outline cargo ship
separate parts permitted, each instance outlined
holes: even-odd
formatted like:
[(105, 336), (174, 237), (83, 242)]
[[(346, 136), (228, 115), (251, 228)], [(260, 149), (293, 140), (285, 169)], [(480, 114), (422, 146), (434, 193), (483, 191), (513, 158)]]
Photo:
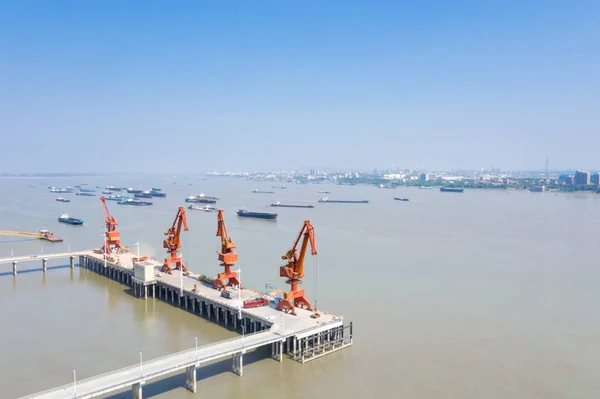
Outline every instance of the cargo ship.
[(153, 203), (148, 201), (143, 201), (132, 199), (126, 199), (118, 202), (117, 203), (117, 204), (122, 205), (142, 206), (146, 206), (153, 205)]
[(111, 191), (118, 191), (118, 192), (122, 191), (122, 188), (117, 187), (113, 186), (106, 186), (105, 189)]
[(214, 197), (206, 196), (202, 193), (201, 193), (197, 196), (190, 196), (185, 199), (185, 202), (192, 203), (216, 203), (218, 197)]
[(112, 193), (113, 192), (108, 190), (104, 190), (100, 192), (103, 194), (111, 195)]
[(324, 197), (318, 200), (319, 203), (367, 203), (370, 201), (366, 200), (331, 200), (326, 197)]
[(61, 214), (58, 219), (59, 222), (75, 225), (82, 225), (84, 221), (81, 219), (73, 218), (68, 216), (70, 215), (67, 214)]
[(209, 212), (216, 212), (218, 208), (206, 206), (202, 207), (195, 205), (190, 205), (189, 207), (188, 205), (188, 209), (193, 210)]
[(58, 197), (56, 200), (56, 201), (61, 202), (70, 202), (70, 200), (68, 199), (66, 199), (62, 197)]
[(267, 191), (255, 189), (255, 190), (252, 191), (252, 193), (271, 194), (275, 193), (272, 191)]
[(54, 187), (50, 187), (50, 192), (53, 193), (73, 193), (73, 190), (69, 187), (65, 189), (61, 188)]
[(127, 188), (127, 193), (132, 194), (138, 194), (142, 193), (143, 190), (139, 189)]
[(153, 198), (152, 194), (148, 192), (141, 192), (143, 193), (138, 193), (134, 194), (134, 197), (137, 198), (142, 198), (149, 199)]
[(407, 198), (402, 198), (394, 197), (394, 200), (400, 201), (404, 201), (406, 202), (410, 200)]
[(163, 189), (159, 188), (151, 188), (151, 191), (160, 191)]
[(112, 195), (104, 198), (107, 200), (116, 201), (132, 200), (133, 198), (131, 197), (119, 195)]
[(460, 193), (464, 192), (464, 190), (463, 188), (445, 187), (441, 187), (440, 190), (442, 192), (447, 192)]
[(92, 193), (97, 191), (93, 189), (80, 188), (81, 193), (82, 192), (85, 192)]
[(81, 196), (95, 196), (95, 194), (94, 193), (86, 192), (77, 192), (76, 195)]
[(135, 199), (129, 198), (121, 200), (117, 202), (117, 204), (122, 205), (142, 206), (146, 206), (153, 205), (153, 203), (149, 201), (143, 201)]
[(238, 210), (237, 215), (243, 217), (259, 218), (264, 219), (269, 219), (273, 220), (277, 218), (278, 215), (273, 213), (252, 212), (245, 210)]
[(156, 191), (153, 189), (149, 191), (149, 194), (153, 197), (165, 197), (168, 195), (165, 193), (160, 191)]
[(281, 204), (278, 200), (270, 205), (272, 207), (281, 207), (300, 208), (314, 208), (314, 206), (312, 205), (305, 205), (287, 204)]

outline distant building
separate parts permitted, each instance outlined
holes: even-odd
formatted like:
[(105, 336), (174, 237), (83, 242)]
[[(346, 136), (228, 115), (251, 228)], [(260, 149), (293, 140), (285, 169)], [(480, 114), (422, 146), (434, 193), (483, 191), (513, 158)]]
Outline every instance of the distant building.
[(430, 179), (430, 174), (428, 173), (421, 173), (419, 179), (422, 181), (429, 181)]
[(597, 186), (599, 186), (600, 184), (600, 175), (599, 173), (595, 173), (591, 175), (591, 184)]
[(567, 176), (565, 179), (565, 184), (569, 185), (573, 185), (574, 183), (574, 176)]
[(577, 185), (589, 185), (591, 184), (590, 173), (586, 171), (576, 171), (574, 178), (574, 184)]

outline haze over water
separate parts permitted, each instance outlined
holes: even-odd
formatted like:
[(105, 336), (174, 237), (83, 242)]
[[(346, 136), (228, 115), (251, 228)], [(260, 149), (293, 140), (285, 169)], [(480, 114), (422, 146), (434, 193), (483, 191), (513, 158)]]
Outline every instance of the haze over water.
[[(163, 236), (186, 196), (201, 193), (222, 197), (217, 206), (224, 209), (228, 231), (237, 244), (243, 285), (262, 290), (266, 281), (287, 289), (278, 273), (282, 255), (290, 248), (305, 218), (314, 223), (319, 256), (306, 259), (305, 287), (309, 300), (318, 301), (318, 307), (355, 323), (354, 346), (303, 365), (286, 359), (282, 364), (262, 356), (247, 357), (242, 378), (230, 373), (231, 360), (198, 369), (198, 394), (185, 391), (183, 373), (144, 385), (144, 397), (170, 398), (218, 397), (223, 398), (417, 397), (432, 398), (537, 398), (562, 397), (596, 398), (600, 389), (600, 326), (597, 243), (600, 235), (600, 197), (593, 194), (565, 194), (472, 190), (457, 194), (415, 188), (381, 189), (360, 186), (290, 185), (285, 190), (271, 189), (272, 183), (214, 178), (203, 180), (151, 176), (142, 178), (0, 179), (0, 229), (35, 231), (47, 227), (65, 240), (61, 245), (0, 237), (0, 257), (101, 247), (104, 228), (99, 198), (68, 195), (72, 203), (58, 203), (46, 187), (82, 184), (133, 187), (162, 187), (169, 197), (155, 199), (152, 207), (128, 207), (109, 202), (110, 211), (118, 221), (123, 243), (131, 247), (139, 239), (142, 254), (163, 258)], [(235, 336), (232, 332), (161, 301), (132, 298), (126, 287), (88, 271), (63, 267), (41, 273), (41, 263), (19, 263), (19, 276), (13, 278), (10, 264), (0, 265), (0, 319), (3, 323), (0, 347), (5, 366), (0, 374), (0, 397), (16, 397), (71, 382), (74, 367), (78, 379), (137, 363), (141, 350), (145, 360), (194, 346), (195, 335), (202, 344)], [(211, 275), (218, 273), (215, 213), (187, 211), (189, 230), (183, 237), (183, 255), (189, 269)], [(234, 213), (244, 205), (250, 210), (278, 212), (277, 222), (239, 218)], [(328, 190), (330, 199), (369, 199), (369, 204), (317, 204), (319, 190)], [(268, 208), (268, 204), (274, 201), (314, 203), (315, 209)], [(82, 227), (59, 224), (56, 219), (62, 211), (86, 221)], [(276, 195), (251, 194), (253, 188), (274, 190)], [(392, 201), (393, 196), (410, 198), (410, 202)], [(318, 289), (315, 293), (315, 265), (318, 270)], [(129, 390), (113, 397), (130, 397)], [(49, 262), (49, 266), (59, 266), (65, 262)]]

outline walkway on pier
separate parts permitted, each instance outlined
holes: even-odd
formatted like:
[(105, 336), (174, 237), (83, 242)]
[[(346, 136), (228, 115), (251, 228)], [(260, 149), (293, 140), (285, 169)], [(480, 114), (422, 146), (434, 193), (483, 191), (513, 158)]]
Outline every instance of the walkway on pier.
[(234, 371), (241, 376), (242, 368), (242, 353), (248, 350), (283, 341), (284, 337), (276, 332), (264, 331), (198, 347), (162, 357), (89, 378), (34, 394), (21, 398), (70, 399), (76, 397), (80, 399), (94, 397), (132, 386), (134, 393), (134, 397), (141, 397), (141, 385), (151, 379), (187, 368), (187, 388), (195, 392), (196, 386), (195, 368), (204, 363), (233, 355)]
[(7, 263), (22, 262), (38, 260), (43, 259), (53, 259), (66, 258), (73, 257), (81, 255), (87, 255), (91, 253), (91, 251), (84, 251), (80, 252), (76, 252), (54, 253), (44, 254), (21, 256), (17, 256), (4, 258), (0, 258), (0, 264)]

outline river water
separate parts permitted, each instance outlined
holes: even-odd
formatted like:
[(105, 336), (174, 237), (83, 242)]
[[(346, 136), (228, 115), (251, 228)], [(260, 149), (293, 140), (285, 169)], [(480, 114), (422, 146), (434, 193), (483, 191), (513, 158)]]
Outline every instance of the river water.
[[(0, 229), (35, 231), (48, 227), (66, 241), (52, 244), (0, 236), (0, 257), (89, 249), (102, 246), (104, 223), (98, 198), (68, 195), (72, 203), (58, 203), (46, 187), (80, 184), (163, 188), (169, 197), (155, 199), (152, 207), (128, 207), (109, 202), (110, 212), (117, 218), (123, 242), (131, 247), (138, 240), (143, 254), (163, 258), (162, 240), (185, 196), (201, 193), (222, 197), (217, 206), (224, 209), (229, 233), (237, 243), (243, 284), (260, 289), (268, 282), (286, 288), (278, 274), (282, 255), (290, 248), (305, 218), (314, 223), (319, 255), (307, 258), (304, 288), (319, 308), (355, 322), (354, 346), (303, 365), (287, 359), (280, 363), (259, 354), (246, 358), (243, 378), (230, 372), (230, 360), (216, 363), (198, 370), (198, 395), (184, 389), (185, 375), (179, 374), (144, 385), (144, 396), (169, 399), (204, 397), (235, 398), (408, 397), (431, 398), (597, 398), (600, 391), (600, 271), (597, 245), (600, 235), (600, 197), (593, 194), (565, 194), (472, 190), (459, 194), (409, 188), (391, 190), (360, 186), (288, 185), (288, 189), (271, 189), (271, 183), (219, 178), (151, 177), (0, 179)], [(18, 276), (13, 278), (10, 264), (0, 265), (0, 303), (2, 370), (0, 374), (0, 398), (11, 398), (71, 382), (75, 368), (78, 380), (138, 362), (140, 351), (145, 360), (194, 346), (194, 336), (203, 344), (232, 337), (235, 333), (159, 301), (135, 299), (125, 287), (88, 271), (64, 267), (64, 261), (49, 262), (50, 270), (45, 275), (37, 263), (20, 263)], [(216, 214), (188, 210), (189, 231), (183, 235), (183, 256), (190, 270), (213, 275), (219, 271), (217, 259)], [(276, 222), (238, 217), (234, 213), (240, 208), (280, 213)], [(328, 190), (330, 199), (368, 199), (370, 204), (317, 204), (319, 190)], [(315, 209), (268, 208), (274, 200), (315, 204)], [(57, 217), (62, 211), (86, 221), (82, 227), (58, 224)], [(272, 195), (250, 193), (255, 188), (277, 191)], [(410, 202), (392, 201), (393, 196), (410, 198)], [(128, 391), (110, 397), (131, 397)]]

